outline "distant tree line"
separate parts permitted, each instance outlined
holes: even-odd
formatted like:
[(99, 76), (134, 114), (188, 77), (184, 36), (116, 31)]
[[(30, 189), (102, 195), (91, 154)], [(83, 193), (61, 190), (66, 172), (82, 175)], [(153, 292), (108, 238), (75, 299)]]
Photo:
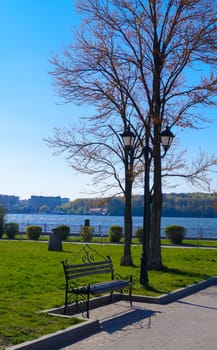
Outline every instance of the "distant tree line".
[[(217, 194), (195, 193), (172, 193), (163, 195), (163, 208), (162, 215), (165, 217), (217, 217)], [(82, 215), (90, 214), (92, 208), (96, 208), (98, 207), (103, 209), (106, 215), (117, 216), (124, 216), (124, 197), (114, 197), (116, 198), (92, 199), (87, 198), (85, 199), (77, 199), (68, 203), (60, 208), (65, 214)], [(143, 196), (133, 196), (133, 216), (143, 216)]]
[(215, 217), (217, 216), (217, 194), (191, 193), (183, 193), (177, 194), (171, 193), (173, 194), (167, 194), (163, 196), (163, 216), (174, 217)]

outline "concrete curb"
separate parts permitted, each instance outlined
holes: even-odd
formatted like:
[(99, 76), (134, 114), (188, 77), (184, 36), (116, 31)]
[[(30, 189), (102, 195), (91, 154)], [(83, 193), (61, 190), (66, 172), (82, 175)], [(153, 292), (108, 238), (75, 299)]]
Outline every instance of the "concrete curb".
[(35, 340), (26, 342), (13, 346), (5, 348), (8, 350), (39, 350), (37, 349), (44, 350), (57, 350), (62, 348), (73, 343), (100, 331), (100, 325), (99, 321), (91, 320), (86, 321), (86, 322), (76, 325), (69, 327), (65, 330), (61, 330), (49, 335), (43, 336)]
[[(87, 319), (86, 321), (77, 325), (69, 327), (67, 329), (55, 332), (55, 333), (44, 336), (32, 341), (30, 341), (6, 348), (6, 350), (51, 350), (58, 350), (65, 346), (70, 345), (76, 342), (93, 334), (101, 331), (100, 321), (90, 320)], [(217, 284), (217, 276), (206, 280), (189, 286), (161, 296), (157, 297), (152, 297), (136, 295), (131, 296), (134, 302), (148, 303), (159, 304), (165, 305), (192, 294), (216, 284)], [(97, 298), (91, 299), (90, 304), (90, 308), (91, 309), (107, 304), (109, 296), (104, 296)], [(67, 315), (64, 316), (62, 311), (63, 307), (60, 308), (42, 311), (52, 315), (61, 317), (71, 317)], [(124, 300), (128, 300), (128, 296), (121, 294), (114, 294), (114, 301)]]
[(162, 295), (158, 297), (150, 297), (137, 295), (133, 295), (133, 301), (148, 303), (161, 304), (163, 305), (168, 304), (175, 301), (179, 299), (181, 299), (187, 296), (200, 291), (201, 290), (211, 286), (217, 284), (217, 275), (216, 277), (210, 278), (204, 281), (189, 286), (185, 288), (182, 288), (170, 293)]

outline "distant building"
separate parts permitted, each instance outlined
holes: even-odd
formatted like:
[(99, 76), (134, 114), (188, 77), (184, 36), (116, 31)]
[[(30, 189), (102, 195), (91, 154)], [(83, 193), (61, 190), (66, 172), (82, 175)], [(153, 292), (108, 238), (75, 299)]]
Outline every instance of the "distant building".
[(71, 200), (68, 198), (61, 198), (61, 205), (63, 205), (69, 202)]
[(9, 212), (10, 211), (15, 210), (19, 205), (19, 198), (18, 196), (10, 195), (2, 195), (1, 193), (0, 198), (0, 205), (1, 205), (6, 208), (7, 208)]
[(31, 196), (31, 197), (29, 200), (29, 206), (30, 206), (32, 210), (37, 212), (40, 208), (41, 207), (45, 205), (51, 210), (52, 210), (56, 207), (61, 205), (61, 198), (60, 196), (54, 197), (36, 196)]
[(47, 212), (51, 212), (55, 210), (56, 208), (57, 207), (67, 203), (70, 201), (69, 198), (62, 198), (59, 196), (31, 196), (31, 198), (30, 199), (20, 200), (18, 196), (10, 195), (4, 195), (0, 194), (0, 205), (6, 208), (9, 213), (11, 212), (16, 213), (31, 213), (31, 212), (35, 213), (39, 212), (39, 211), (42, 206), (46, 206), (47, 208)]

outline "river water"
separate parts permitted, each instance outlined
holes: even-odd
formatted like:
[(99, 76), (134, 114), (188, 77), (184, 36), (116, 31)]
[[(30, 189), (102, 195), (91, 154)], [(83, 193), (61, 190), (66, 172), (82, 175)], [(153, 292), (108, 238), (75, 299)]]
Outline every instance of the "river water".
[[(102, 235), (107, 235), (108, 229), (111, 225), (117, 225), (124, 226), (124, 218), (120, 216), (116, 216), (78, 215), (65, 215), (43, 214), (7, 214), (6, 219), (7, 222), (15, 222), (19, 224), (19, 230), (24, 233), (27, 225), (37, 225), (41, 226), (44, 233), (50, 233), (52, 229), (58, 225), (63, 224), (70, 226), (70, 233), (79, 233), (81, 227), (86, 219), (90, 220), (90, 225), (95, 227), (95, 234)], [(206, 238), (217, 239), (217, 218), (197, 218), (163, 217), (161, 223), (161, 235), (164, 236), (164, 229), (166, 226), (175, 224), (184, 226), (187, 229), (186, 238)], [(142, 227), (143, 217), (133, 217), (133, 231), (138, 227)]]

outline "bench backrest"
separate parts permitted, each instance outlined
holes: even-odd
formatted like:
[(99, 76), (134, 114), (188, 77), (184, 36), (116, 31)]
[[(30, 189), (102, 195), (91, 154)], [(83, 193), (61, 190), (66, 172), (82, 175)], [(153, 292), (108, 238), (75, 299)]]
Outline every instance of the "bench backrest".
[(62, 261), (63, 266), (66, 280), (67, 282), (70, 280), (82, 277), (99, 274), (106, 274), (111, 273), (111, 278), (114, 279), (114, 271), (112, 262), (109, 256), (106, 260), (104, 260), (96, 262), (92, 262), (80, 264), (72, 264), (65, 262), (67, 261)]

